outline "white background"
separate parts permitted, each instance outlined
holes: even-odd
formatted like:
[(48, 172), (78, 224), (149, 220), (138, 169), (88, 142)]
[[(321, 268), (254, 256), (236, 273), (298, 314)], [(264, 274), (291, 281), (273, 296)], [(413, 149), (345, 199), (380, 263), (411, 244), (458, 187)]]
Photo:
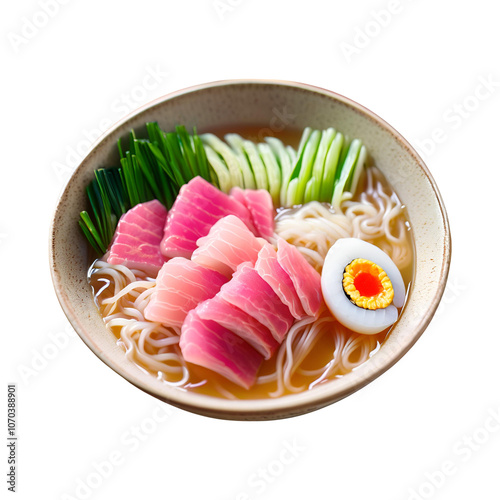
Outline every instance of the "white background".
[[(212, 500), (332, 498), (392, 500), (500, 498), (500, 379), (498, 309), (498, 219), (494, 210), (498, 204), (500, 85), (498, 12), (490, 1), (368, 0), (349, 2), (236, 0), (152, 1), (46, 0), (50, 16), (43, 14), (43, 0), (4, 2), (0, 16), (2, 164), (0, 223), (2, 350), (2, 384), (18, 383), (18, 499), (202, 498)], [(126, 382), (103, 364), (72, 331), (55, 298), (48, 267), (48, 227), (58, 196), (72, 169), (98, 132), (148, 100), (187, 86), (226, 78), (273, 78), (306, 82), (342, 93), (378, 113), (420, 150), (440, 188), (449, 214), (453, 239), (453, 260), (449, 283), (440, 311), (420, 340), (398, 364), (366, 388), (336, 404), (308, 415), (274, 422), (227, 422), (201, 417), (163, 405)], [(3, 445), (0, 490), (6, 491), (7, 448)], [(143, 83), (148, 71), (156, 71), (157, 81), (145, 91)], [(6, 391), (0, 406), (6, 411)]]

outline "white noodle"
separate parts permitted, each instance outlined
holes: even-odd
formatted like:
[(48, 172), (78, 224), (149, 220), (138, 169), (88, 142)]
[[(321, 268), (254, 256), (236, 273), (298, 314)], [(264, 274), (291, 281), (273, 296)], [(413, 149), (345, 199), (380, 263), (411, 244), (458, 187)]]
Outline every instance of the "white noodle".
[(114, 285), (114, 294), (110, 297), (102, 299), (102, 293), (96, 295), (96, 299), (103, 313), (104, 320), (108, 328), (119, 328), (120, 334), (120, 343), (124, 346), (127, 358), (150, 371), (157, 372), (160, 379), (173, 386), (184, 386), (189, 380), (190, 376), (189, 371), (178, 347), (180, 328), (166, 327), (158, 323), (145, 320), (143, 311), (148, 304), (156, 281), (146, 277), (143, 272), (130, 270), (124, 266), (111, 265), (104, 261), (97, 261), (94, 265), (95, 275), (100, 280), (104, 278)]

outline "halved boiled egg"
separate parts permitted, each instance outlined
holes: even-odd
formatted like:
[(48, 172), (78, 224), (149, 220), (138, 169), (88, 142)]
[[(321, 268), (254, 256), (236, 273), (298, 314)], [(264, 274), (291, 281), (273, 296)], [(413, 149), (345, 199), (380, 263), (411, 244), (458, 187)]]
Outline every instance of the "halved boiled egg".
[(403, 306), (405, 298), (405, 287), (400, 271), (388, 255), (380, 249), (374, 245), (356, 238), (343, 238), (336, 241), (327, 254), (323, 267), (321, 278), (321, 284), (324, 300), (335, 318), (342, 324), (353, 331), (364, 334), (376, 334), (389, 327), (398, 319), (398, 308)]

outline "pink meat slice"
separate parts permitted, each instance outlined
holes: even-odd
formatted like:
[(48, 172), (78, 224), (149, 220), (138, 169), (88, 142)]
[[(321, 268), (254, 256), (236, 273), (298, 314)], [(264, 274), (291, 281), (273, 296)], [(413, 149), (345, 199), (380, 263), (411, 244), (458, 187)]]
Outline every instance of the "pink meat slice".
[(253, 224), (256, 230), (258, 235), (268, 238), (274, 235), (274, 218), (275, 214), (271, 195), (268, 191), (261, 189), (256, 190), (248, 189), (242, 189), (238, 187), (233, 187), (230, 192), (230, 196), (244, 205), (250, 212)]
[(216, 322), (200, 318), (196, 310), (191, 310), (188, 315), (182, 327), (179, 346), (186, 361), (209, 369), (218, 373), (241, 387), (248, 389), (254, 384), (263, 358), (259, 353), (244, 340)]
[(160, 245), (163, 235), (163, 230), (167, 216), (167, 210), (157, 199), (148, 202), (139, 204), (123, 214), (118, 223), (109, 251), (107, 261), (114, 265), (121, 264), (133, 269), (140, 269), (155, 277), (165, 260), (160, 250)]
[(239, 266), (232, 279), (222, 287), (219, 293), (220, 298), (239, 308), (254, 318), (268, 328), (276, 341), (281, 344), (289, 329), (293, 322), (293, 318), (288, 308), (280, 299), (271, 288), (259, 275), (250, 263), (244, 263)]
[(290, 312), (294, 318), (299, 319), (307, 316), (291, 279), (287, 272), (283, 269), (278, 261), (277, 253), (272, 245), (266, 244), (259, 252), (257, 260), (255, 264), (255, 269), (264, 280), (273, 290), (283, 303), (288, 306)]
[(199, 303), (212, 297), (217, 294), (223, 284), (227, 282), (227, 278), (216, 271), (205, 268), (187, 259), (180, 257), (176, 257), (165, 263), (158, 274), (156, 285), (144, 314), (147, 320), (158, 322), (168, 326), (181, 326), (190, 310), (195, 308)]
[(316, 316), (320, 308), (322, 302), (321, 281), (320, 275), (307, 261), (297, 248), (280, 238), (278, 241), (278, 246), (277, 255), (278, 261), (281, 266), (289, 276), (301, 301), (302, 306), (306, 314), (310, 316)]
[(181, 187), (180, 191), (168, 215), (161, 244), (161, 252), (166, 257), (182, 256), (188, 258), (196, 248), (196, 241), (201, 237), (207, 235), (210, 229), (218, 220), (227, 215), (235, 215), (243, 221), (249, 228), (253, 229), (251, 216), (247, 208), (238, 201), (224, 193), (199, 176), (194, 178), (189, 182)]
[(253, 265), (256, 261), (260, 250), (266, 243), (264, 239), (256, 237), (239, 218), (233, 215), (229, 215), (219, 220), (213, 225), (208, 234), (197, 241), (198, 248), (193, 253), (191, 257), (193, 261), (208, 268), (216, 270), (229, 277), (236, 271), (238, 265), (244, 262), (251, 262)]
[(246, 206), (246, 199), (244, 191), (246, 191), (245, 190), (237, 186), (230, 189), (229, 195), (236, 200), (242, 204)]
[(215, 295), (214, 297), (199, 304), (195, 309), (196, 313), (201, 319), (214, 321), (240, 337), (247, 342), (267, 360), (271, 357), (279, 345), (272, 335), (270, 330), (253, 317), (237, 307), (222, 299), (219, 295)]

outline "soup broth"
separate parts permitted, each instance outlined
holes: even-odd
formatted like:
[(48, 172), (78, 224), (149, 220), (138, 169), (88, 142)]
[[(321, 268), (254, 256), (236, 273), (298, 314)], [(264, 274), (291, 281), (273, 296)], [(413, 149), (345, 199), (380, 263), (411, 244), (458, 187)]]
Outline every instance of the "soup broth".
[[(390, 334), (391, 327), (375, 335), (365, 335), (349, 330), (337, 321), (324, 304), (317, 320), (298, 320), (292, 327), (285, 341), (272, 357), (262, 363), (256, 383), (249, 389), (245, 389), (208, 369), (183, 361), (178, 342), (180, 328), (173, 328), (144, 320), (144, 310), (155, 287), (155, 278), (140, 271), (127, 270), (124, 266), (112, 267), (106, 264), (105, 257), (90, 265), (89, 281), (94, 293), (95, 302), (108, 326), (126, 352), (127, 357), (148, 373), (184, 390), (223, 398), (252, 399), (274, 397), (310, 390), (343, 376), (369, 360)], [(404, 206), (382, 174), (373, 163), (369, 162), (353, 197), (344, 200), (339, 210), (326, 203), (312, 202), (290, 208), (277, 207), (275, 222), (276, 234), (295, 246), (315, 269), (321, 272), (326, 253), (338, 237), (356, 237), (372, 243), (386, 252), (400, 269), (408, 293), (413, 273), (413, 245), (409, 221)], [(236, 132), (249, 139), (260, 140), (264, 129), (231, 127), (213, 132), (222, 138), (226, 132)], [(300, 138), (300, 133), (287, 131), (275, 136), (296, 148)]]

